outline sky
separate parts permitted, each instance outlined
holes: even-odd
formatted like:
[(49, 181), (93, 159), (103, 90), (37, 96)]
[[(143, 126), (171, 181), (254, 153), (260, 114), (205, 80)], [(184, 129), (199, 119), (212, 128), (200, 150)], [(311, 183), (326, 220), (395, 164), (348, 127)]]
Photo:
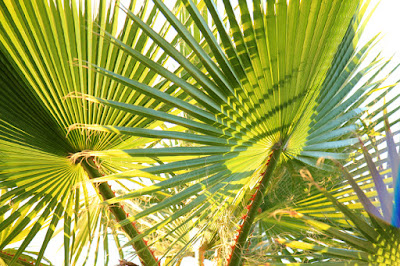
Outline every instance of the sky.
[(371, 5), (378, 4), (377, 8), (370, 20), (365, 32), (365, 36), (373, 36), (381, 31), (382, 39), (377, 48), (382, 50), (382, 56), (389, 58), (394, 54), (396, 54), (395, 58), (398, 59), (400, 58), (400, 13), (399, 15), (400, 7), (400, 0), (383, 0), (379, 1), (375, 0), (371, 0)]
[[(381, 32), (382, 38), (376, 48), (382, 52), (382, 58), (387, 59), (394, 55), (394, 60), (400, 61), (400, 0), (381, 0), (380, 3), (376, 0), (372, 0), (371, 5), (378, 4), (378, 6), (373, 16), (372, 16), (366, 29), (363, 41), (367, 40), (372, 37)], [(46, 257), (50, 259), (55, 265), (62, 265), (63, 259), (62, 249), (58, 249), (62, 243), (62, 239), (58, 246), (57, 243), (52, 245), (46, 253)], [(185, 258), (182, 263), (182, 266), (193, 266), (197, 264), (194, 258)], [(115, 255), (111, 257), (111, 261), (110, 265), (116, 265), (118, 262), (118, 255), (115, 251)], [(206, 262), (206, 266), (212, 265), (211, 262)], [(40, 247), (40, 243), (36, 244)], [(136, 260), (134, 262), (139, 263)]]

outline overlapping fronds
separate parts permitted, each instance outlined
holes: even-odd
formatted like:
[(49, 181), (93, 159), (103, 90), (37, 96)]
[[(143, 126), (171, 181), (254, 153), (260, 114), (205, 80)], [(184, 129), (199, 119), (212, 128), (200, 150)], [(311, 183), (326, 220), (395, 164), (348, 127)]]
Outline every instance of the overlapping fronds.
[[(222, 1), (223, 9), (226, 13), (226, 23), (216, 3), (207, 0), (194, 3), (188, 0), (180, 1), (190, 16), (183, 22), (177, 18), (162, 1), (154, 0), (154, 4), (175, 31), (176, 36), (186, 48), (182, 53), (177, 45), (167, 41), (131, 11), (122, 7), (130, 19), (179, 65), (176, 70), (168, 69), (111, 35), (106, 34), (109, 41), (123, 52), (176, 86), (178, 91), (190, 96), (184, 100), (170, 92), (162, 92), (137, 80), (126, 77), (94, 63), (89, 63), (88, 67), (131, 90), (163, 102), (174, 108), (176, 114), (87, 94), (78, 95), (89, 102), (114, 108), (130, 114), (169, 123), (181, 130), (160, 130), (123, 126), (85, 124), (81, 128), (115, 133), (119, 135), (179, 140), (182, 145), (177, 147), (142, 149), (114, 149), (99, 151), (87, 151), (86, 155), (112, 162), (124, 160), (131, 166), (133, 162), (151, 164), (155, 157), (161, 161), (147, 167), (140, 167), (132, 173), (132, 177), (141, 175), (167, 179), (109, 200), (109, 204), (175, 189), (179, 192), (122, 221), (121, 225), (136, 221), (178, 204), (185, 204), (180, 210), (137, 237), (139, 239), (184, 215), (196, 217), (204, 222), (215, 221), (216, 217), (232, 206), (240, 213), (244, 210), (243, 201), (251, 209), (258, 184), (266, 168), (267, 162), (274, 150), (282, 151), (275, 174), (266, 182), (267, 190), (279, 182), (282, 171), (293, 164), (317, 166), (317, 160), (321, 157), (343, 159), (348, 157), (349, 146), (359, 142), (353, 133), (358, 128), (355, 122), (363, 112), (362, 104), (367, 98), (370, 91), (379, 87), (381, 81), (374, 79), (382, 66), (377, 67), (377, 60), (360, 67), (374, 40), (356, 50), (356, 45), (368, 19), (364, 14), (370, 2), (358, 1), (255, 1), (251, 4), (239, 0), (237, 10), (231, 1)], [(183, 68), (191, 78), (183, 78), (175, 72)], [(112, 180), (122, 174), (102, 177), (102, 181)], [(235, 222), (241, 224), (239, 216)], [(328, 164), (326, 170), (332, 169)]]
[[(369, 0), (321, 0), (231, 1), (193, 0), (132, 2), (127, 7), (116, 1), (109, 5), (102, 1), (94, 5), (89, 1), (3, 1), (0, 5), (0, 84), (1, 88), (0, 115), (1, 165), (0, 187), (7, 190), (0, 198), (3, 214), (7, 213), (0, 227), (13, 226), (2, 236), (1, 249), (14, 240), (24, 239), (19, 256), (45, 222), (51, 224), (41, 251), (45, 249), (58, 223), (63, 219), (64, 225), (66, 264), (77, 261), (86, 242), (98, 233), (96, 242), (108, 243), (107, 236), (110, 230), (118, 247), (132, 244), (146, 266), (156, 264), (156, 260), (143, 239), (162, 240), (178, 247), (165, 250), (164, 255), (176, 261), (195, 243), (205, 238), (208, 248), (220, 243), (218, 229), (219, 216), (230, 213), (234, 219), (228, 225), (238, 232), (229, 241), (235, 243), (230, 265), (239, 265), (256, 215), (293, 197), (298, 201), (305, 196), (303, 180), (292, 171), (304, 166), (313, 167), (312, 174), (335, 169), (332, 163), (319, 164), (320, 157), (343, 160), (355, 151), (351, 146), (360, 143), (354, 131), (365, 128), (362, 123), (355, 123), (362, 115), (370, 92), (379, 88), (383, 82), (377, 76), (385, 66), (377, 58), (362, 65), (375, 39), (359, 47), (357, 42), (368, 20)], [(148, 203), (128, 215), (123, 209), (124, 201), (137, 202), (147, 198)], [(97, 208), (90, 196), (93, 187), (94, 195), (107, 202)], [(124, 230), (130, 240), (119, 242), (116, 228)], [(261, 222), (256, 225), (261, 231), (267, 229)], [(174, 145), (163, 146), (164, 141), (174, 141)], [(26, 237), (22, 235), (27, 228), (33, 228)], [(120, 15), (125, 16), (123, 24), (117, 21)], [(340, 213), (335, 223), (345, 219)], [(108, 185), (109, 181), (115, 185), (113, 191)], [(133, 222), (143, 226), (138, 231)], [(193, 238), (188, 232), (197, 232)]]

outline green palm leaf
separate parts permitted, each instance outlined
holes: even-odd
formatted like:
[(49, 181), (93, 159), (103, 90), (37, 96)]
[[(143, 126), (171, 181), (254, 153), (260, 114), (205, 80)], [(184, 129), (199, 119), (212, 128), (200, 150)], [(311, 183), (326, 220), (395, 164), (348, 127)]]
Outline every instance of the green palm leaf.
[[(79, 101), (64, 97), (72, 92), (87, 93), (100, 97), (105, 97), (165, 111), (171, 108), (138, 93), (129, 94), (124, 86), (80, 66), (76, 62), (89, 61), (163, 90), (170, 84), (156, 80), (155, 73), (146, 69), (138, 62), (128, 57), (102, 37), (104, 30), (118, 37), (126, 43), (162, 64), (168, 56), (153, 45), (147, 48), (149, 38), (142, 33), (137, 26), (125, 20), (121, 31), (119, 25), (120, 9), (104, 2), (92, 5), (91, 1), (3, 1), (0, 5), (0, 61), (1, 67), (0, 82), (2, 99), (0, 105), (0, 173), (0, 187), (7, 190), (1, 197), (3, 218), (0, 227), (4, 229), (0, 245), (0, 250), (19, 239), (25, 239), (10, 264), (15, 262), (39, 231), (49, 225), (45, 238), (37, 259), (39, 263), (50, 240), (54, 236), (57, 225), (64, 224), (64, 242), (65, 264), (76, 263), (85, 248), (97, 231), (107, 233), (107, 223), (98, 223), (102, 218), (112, 216), (108, 210), (101, 212), (89, 207), (89, 198), (93, 194), (103, 200), (103, 196), (112, 191), (106, 186), (97, 194), (94, 185), (87, 182), (90, 177), (82, 166), (83, 162), (72, 155), (79, 151), (107, 149), (127, 144), (140, 147), (145, 143), (137, 138), (115, 136), (106, 132), (97, 134), (87, 131), (68, 131), (68, 126), (74, 124), (105, 123), (117, 126), (158, 126), (152, 120), (131, 116), (104, 106), (95, 106), (83, 100)], [(151, 24), (158, 13), (145, 3), (137, 14), (141, 18)], [(118, 171), (121, 166), (105, 164), (101, 166), (100, 172), (107, 173)], [(132, 1), (130, 8), (134, 11), (138, 6)], [(90, 223), (82, 220), (80, 215), (86, 215)], [(161, 31), (161, 35), (165, 34), (165, 26)], [(147, 255), (153, 257), (146, 248)], [(127, 214), (121, 213), (124, 220)]]

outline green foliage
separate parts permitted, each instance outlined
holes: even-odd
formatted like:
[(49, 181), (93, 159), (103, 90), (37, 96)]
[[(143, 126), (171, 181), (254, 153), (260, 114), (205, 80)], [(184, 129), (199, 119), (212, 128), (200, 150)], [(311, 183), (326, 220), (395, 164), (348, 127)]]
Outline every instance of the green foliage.
[[(300, 172), (305, 181), (309, 182), (315, 188), (307, 198), (296, 202), (294, 206), (272, 212), (267, 211), (260, 215), (260, 223), (265, 226), (277, 220), (282, 227), (290, 228), (288, 236), (280, 233), (282, 237), (276, 239), (277, 243), (282, 244), (286, 253), (279, 258), (295, 262), (312, 262), (321, 261), (330, 262), (343, 260), (355, 263), (369, 263), (383, 265), (394, 265), (399, 261), (398, 244), (399, 229), (394, 222), (399, 214), (394, 210), (397, 203), (393, 198), (395, 191), (395, 186), (398, 175), (396, 166), (400, 163), (397, 150), (399, 143), (394, 137), (399, 131), (392, 133), (386, 110), (387, 105), (376, 108), (378, 112), (384, 110), (384, 123), (380, 123), (373, 132), (363, 123), (365, 127), (360, 131), (367, 135), (360, 135), (367, 143), (360, 142), (361, 158), (357, 156), (344, 167), (336, 160), (335, 164), (346, 180), (334, 186), (324, 183), (319, 183), (314, 180), (312, 174), (305, 169)], [(257, 249), (263, 249), (264, 254), (258, 257), (258, 263), (274, 260), (274, 245), (261, 234), (258, 242), (248, 256), (258, 254)], [(376, 117), (378, 121), (382, 117)], [(390, 204), (389, 208), (384, 204)]]
[[(151, 252), (156, 246), (156, 255), (170, 258), (175, 263), (194, 246), (215, 250), (219, 247), (233, 245), (234, 255), (231, 264), (242, 264), (254, 220), (261, 239), (290, 231), (296, 237), (310, 224), (336, 235), (342, 235), (338, 230), (326, 228), (317, 220), (331, 211), (334, 224), (344, 224), (346, 209), (337, 212), (333, 205), (312, 205), (319, 200), (326, 202), (330, 194), (307, 196), (314, 192), (298, 173), (306, 166), (316, 182), (321, 182), (335, 167), (333, 163), (319, 164), (322, 157), (344, 161), (356, 152), (357, 136), (353, 133), (368, 129), (357, 121), (371, 102), (370, 93), (383, 85), (378, 75), (386, 67), (376, 59), (364, 61), (375, 39), (361, 46), (358, 42), (367, 22), (369, 1), (312, 1), (306, 0), (238, 1), (238, 5), (228, 0), (219, 2), (182, 0), (174, 2), (155, 0), (141, 4), (132, 0), (128, 8), (118, 2), (108, 5), (102, 0), (93, 9), (91, 1), (6, 1), (0, 4), (0, 157), (1, 218), (0, 229), (8, 229), (0, 237), (0, 250), (14, 242), (24, 239), (15, 257), (14, 262), (42, 228), (49, 224), (39, 255), (40, 260), (58, 225), (64, 233), (65, 265), (85, 259), (82, 252), (91, 243), (96, 243), (96, 262), (101, 241), (107, 258), (109, 245), (117, 245), (122, 259), (130, 244), (145, 265), (157, 264)], [(305, 214), (300, 223), (285, 217), (278, 223), (270, 215), (287, 204), (288, 199)], [(331, 254), (346, 253), (346, 258), (365, 257), (364, 253), (332, 250)], [(268, 160), (277, 148), (281, 152), (274, 167), (268, 168)], [(342, 177), (331, 172), (332, 184), (341, 185)], [(359, 245), (368, 242), (350, 237), (350, 242)], [(236, 233), (240, 241), (239, 249), (235, 247)], [(382, 98), (392, 87), (381, 91)], [(126, 15), (121, 24), (118, 18)]]

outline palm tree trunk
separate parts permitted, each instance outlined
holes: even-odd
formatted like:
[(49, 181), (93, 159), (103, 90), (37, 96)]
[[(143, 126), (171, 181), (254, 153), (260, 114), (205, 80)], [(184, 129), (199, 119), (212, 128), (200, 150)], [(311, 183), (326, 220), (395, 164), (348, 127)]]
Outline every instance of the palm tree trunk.
[(237, 266), (241, 264), (241, 259), (243, 251), (247, 241), (248, 236), (254, 220), (257, 214), (259, 206), (261, 205), (268, 183), (271, 177), (279, 159), (281, 152), (281, 147), (277, 147), (271, 151), (270, 157), (266, 164), (266, 170), (261, 174), (262, 178), (260, 182), (257, 190), (253, 196), (250, 203), (248, 207), (248, 212), (244, 220), (238, 235), (236, 243), (232, 248), (232, 252), (228, 264), (230, 266)]
[[(134, 248), (138, 255), (142, 264), (148, 266), (152, 266), (159, 265), (156, 258), (146, 244), (143, 239), (132, 242), (133, 249)], [(87, 160), (82, 160), (81, 165), (88, 175), (90, 179), (93, 179), (102, 176), (92, 158), (88, 158)], [(111, 204), (109, 208), (112, 213), (117, 221), (120, 222), (127, 219), (127, 215), (119, 203)], [(105, 182), (100, 184), (97, 188), (99, 192), (102, 196), (105, 201), (114, 197), (116, 197), (107, 182)], [(132, 239), (140, 234), (135, 227), (133, 223), (129, 223), (121, 227), (127, 235)]]

